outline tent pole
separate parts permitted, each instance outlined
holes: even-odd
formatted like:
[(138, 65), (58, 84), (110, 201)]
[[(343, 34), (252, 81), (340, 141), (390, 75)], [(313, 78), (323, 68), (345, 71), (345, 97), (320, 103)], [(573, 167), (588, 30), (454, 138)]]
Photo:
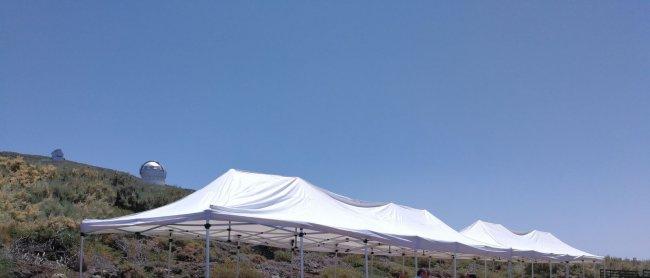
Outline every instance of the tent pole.
[(168, 273), (170, 278), (171, 276), (171, 272), (172, 272), (171, 268), (172, 260), (172, 244), (173, 242), (172, 233), (170, 230), (170, 237), (168, 240)]
[(585, 274), (584, 265), (584, 260), (582, 260), (581, 263), (581, 277), (584, 278)]
[(236, 270), (236, 277), (239, 278), (240, 274), (240, 254), (239, 256), (241, 246), (240, 245), (240, 239), (241, 235), (237, 235), (238, 240), (237, 241), (237, 247), (236, 245), (237, 250), (236, 257), (237, 261)]
[(304, 278), (304, 258), (303, 239), (304, 235), (303, 230), (303, 228), (300, 228), (299, 239), (300, 237), (300, 278)]
[(531, 278), (534, 278), (534, 261), (531, 261)]
[(231, 221), (228, 222), (227, 235), (227, 242), (231, 242)]
[(432, 269), (431, 268), (431, 256), (429, 256), (428, 261), (428, 270)]
[(552, 278), (553, 277), (552, 272), (552, 262), (553, 261), (549, 260), (549, 278)]
[(603, 258), (603, 274), (604, 278), (607, 278), (606, 265), (606, 258)]
[(85, 235), (86, 234), (82, 233), (80, 235), (80, 244), (79, 263), (79, 277), (82, 278), (83, 276), (83, 267), (84, 251), (83, 249), (84, 245), (84, 241)]
[(364, 244), (364, 268), (365, 272), (364, 273), (364, 277), (367, 278), (369, 277), (368, 264), (368, 240), (366, 239), (363, 240)]
[(453, 262), (453, 277), (456, 278), (457, 278), (457, 262), (456, 255), (455, 252), (453, 256), (452, 254)]
[(405, 275), (406, 274), (405, 267), (405, 253), (402, 253), (402, 266), (401, 273), (402, 271)]
[(370, 272), (370, 276), (373, 277), (374, 277), (374, 251), (372, 247), (371, 249), (371, 255)]
[(491, 274), (493, 272), (494, 272), (496, 268), (496, 259), (494, 258), (492, 258), (492, 263), (489, 269)]
[[(298, 247), (298, 228), (294, 228), (294, 234), (292, 242), (291, 255), (292, 253), (291, 260), (291, 267), (292, 265), (291, 271), (291, 275), (293, 275), (294, 271), (294, 270), (298, 271), (294, 265), (294, 258), (296, 255), (296, 251)], [(299, 272), (298, 274), (296, 277), (300, 276), (299, 275)]]
[(487, 258), (485, 258), (484, 261), (484, 278), (487, 278)]
[(512, 264), (511, 260), (508, 260), (508, 278), (512, 278)]
[(512, 260), (513, 249), (511, 247), (509, 250), (509, 255), (507, 263), (507, 272), (508, 278), (513, 278), (512, 275), (512, 264), (511, 260)]
[[(335, 254), (334, 263), (335, 263), (334, 270), (334, 278), (337, 278), (338, 259), (338, 249), (335, 250)], [(338, 244), (334, 245), (338, 248)]]
[(418, 265), (417, 250), (414, 250), (414, 265), (415, 273), (417, 273), (418, 269)]
[(205, 224), (204, 227), (206, 231), (205, 236), (206, 243), (205, 248), (205, 277), (208, 278), (210, 277), (210, 268), (209, 264), (210, 256), (210, 233), (209, 235), (211, 225), (207, 219)]

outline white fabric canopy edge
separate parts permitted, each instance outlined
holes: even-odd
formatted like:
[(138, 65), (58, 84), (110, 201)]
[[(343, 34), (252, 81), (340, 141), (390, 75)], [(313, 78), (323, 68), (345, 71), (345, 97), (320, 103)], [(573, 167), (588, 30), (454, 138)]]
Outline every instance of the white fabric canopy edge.
[(81, 232), (87, 234), (110, 233), (139, 233), (145, 235), (160, 235), (171, 234), (175, 229), (187, 231), (176, 236), (192, 237), (201, 233), (201, 225), (206, 221), (239, 221), (242, 225), (247, 223), (271, 226), (276, 225), (299, 228), (375, 241), (377, 246), (382, 244), (392, 246), (404, 253), (409, 249), (451, 254), (463, 254), (473, 256), (501, 256), (504, 251), (494, 246), (477, 242), (463, 236), (426, 211), (390, 203), (364, 202), (333, 193), (315, 186), (300, 178), (256, 173), (231, 169), (203, 188), (173, 203), (147, 211), (110, 219), (84, 219), (81, 224)]
[[(399, 250), (392, 253), (404, 253), (410, 250), (422, 250), (425, 255), (449, 256), (456, 254), (458, 258), (486, 257), (499, 259), (515, 257), (538, 259), (567, 260), (568, 256), (562, 256), (530, 250), (513, 248), (493, 241), (473, 238), (454, 230), (427, 211), (391, 203), (367, 202), (356, 200), (327, 191), (300, 178), (256, 173), (231, 169), (206, 186), (177, 201), (155, 209), (111, 219), (84, 219), (81, 224), (81, 232), (87, 234), (112, 233), (140, 233), (144, 235), (164, 235), (193, 238), (203, 233), (202, 227), (206, 222), (223, 227), (228, 224), (228, 239), (230, 239), (230, 224), (241, 225), (240, 235), (260, 232), (267, 227), (283, 228), (287, 235), (281, 240), (269, 245), (286, 248), (291, 240), (290, 228), (296, 230), (302, 228), (315, 235), (314, 241), (326, 241), (341, 236), (373, 241), (372, 247), (391, 255), (391, 246)], [(227, 235), (224, 229), (214, 231), (214, 238), (223, 238)], [(323, 251), (325, 247), (319, 245), (305, 250)], [(360, 242), (350, 242), (348, 248), (358, 248)], [(598, 260), (603, 258), (593, 255), (589, 259)], [(340, 242), (327, 248), (338, 248)]]
[(461, 234), (473, 239), (499, 245), (510, 250), (512, 256), (523, 257), (539, 260), (548, 260), (558, 262), (564, 262), (568, 261), (573, 262), (583, 261), (602, 262), (605, 258), (602, 256), (594, 255), (575, 248), (565, 243), (550, 233), (537, 230), (533, 230), (526, 233), (516, 233), (501, 224), (492, 223), (480, 220), (478, 220), (460, 231)]

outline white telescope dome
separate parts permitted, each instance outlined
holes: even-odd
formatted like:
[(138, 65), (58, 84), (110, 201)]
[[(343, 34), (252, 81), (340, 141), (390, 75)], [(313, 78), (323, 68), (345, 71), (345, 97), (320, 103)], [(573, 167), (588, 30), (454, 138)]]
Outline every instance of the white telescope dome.
[(165, 184), (166, 172), (163, 166), (159, 163), (155, 161), (147, 161), (141, 166), (140, 171), (140, 175), (146, 182), (155, 184), (164, 185)]

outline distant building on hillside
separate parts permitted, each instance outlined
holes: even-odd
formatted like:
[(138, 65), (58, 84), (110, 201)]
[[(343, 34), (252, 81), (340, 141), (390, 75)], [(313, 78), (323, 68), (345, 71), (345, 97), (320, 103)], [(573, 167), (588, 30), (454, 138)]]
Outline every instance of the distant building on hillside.
[(52, 160), (57, 161), (61, 161), (65, 160), (64, 155), (61, 149), (55, 149), (55, 150), (51, 152), (51, 156)]
[(142, 179), (149, 183), (161, 185), (165, 185), (166, 174), (165, 170), (161, 164), (155, 161), (147, 161), (141, 166), (140, 171), (140, 175)]

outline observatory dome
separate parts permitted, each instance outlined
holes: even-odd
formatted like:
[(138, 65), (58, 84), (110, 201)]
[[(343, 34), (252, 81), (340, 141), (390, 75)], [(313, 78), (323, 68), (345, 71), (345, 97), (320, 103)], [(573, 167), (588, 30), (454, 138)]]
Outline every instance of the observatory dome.
[(51, 152), (51, 156), (52, 160), (56, 161), (60, 161), (65, 160), (64, 155), (61, 149), (55, 149), (55, 150)]
[(147, 182), (155, 184), (163, 185), (165, 184), (166, 172), (162, 165), (155, 161), (147, 161), (141, 166), (140, 170), (140, 174), (141, 178)]

